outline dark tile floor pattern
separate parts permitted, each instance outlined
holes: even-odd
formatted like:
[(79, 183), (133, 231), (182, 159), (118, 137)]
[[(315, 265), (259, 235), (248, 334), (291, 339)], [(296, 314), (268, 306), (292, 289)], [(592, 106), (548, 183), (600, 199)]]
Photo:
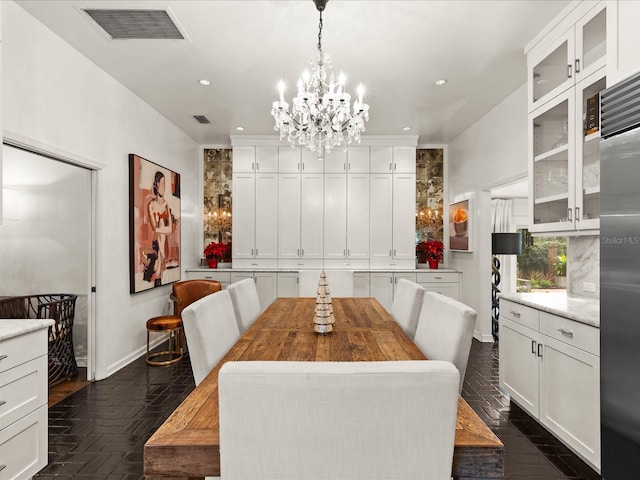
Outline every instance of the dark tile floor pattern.
[[(105, 380), (92, 383), (49, 409), (49, 465), (33, 478), (134, 480), (143, 479), (143, 447), (145, 442), (194, 387), (188, 358), (169, 367), (148, 367), (141, 358)], [(505, 480), (595, 480), (601, 477), (515, 405), (508, 402), (498, 391), (498, 348), (492, 344), (482, 344), (474, 340), (462, 395), (505, 444)]]

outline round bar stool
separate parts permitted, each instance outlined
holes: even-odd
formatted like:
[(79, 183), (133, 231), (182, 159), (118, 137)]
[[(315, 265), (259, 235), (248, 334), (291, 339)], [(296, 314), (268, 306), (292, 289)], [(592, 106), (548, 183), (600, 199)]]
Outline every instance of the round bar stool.
[[(147, 345), (146, 364), (154, 366), (163, 366), (173, 364), (183, 358), (182, 333), (182, 321), (180, 317), (169, 315), (164, 316), (160, 316), (149, 319), (146, 324), (147, 334)], [(169, 332), (168, 350), (151, 353), (149, 351), (149, 334), (151, 331), (158, 332)], [(168, 360), (153, 360), (155, 357), (168, 356)]]

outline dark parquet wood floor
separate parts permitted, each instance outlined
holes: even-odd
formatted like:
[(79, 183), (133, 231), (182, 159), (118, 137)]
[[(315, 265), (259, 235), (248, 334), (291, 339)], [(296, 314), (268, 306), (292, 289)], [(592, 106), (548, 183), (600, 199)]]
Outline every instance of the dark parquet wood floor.
[[(166, 367), (148, 367), (142, 357), (105, 380), (91, 383), (49, 408), (49, 465), (33, 478), (46, 479), (97, 479), (134, 480), (143, 479), (143, 444), (195, 386), (187, 357), (180, 362)], [(482, 344), (474, 340), (462, 395), (505, 444), (505, 480), (595, 480), (601, 477), (515, 405), (508, 402), (498, 391), (498, 348), (492, 344)]]

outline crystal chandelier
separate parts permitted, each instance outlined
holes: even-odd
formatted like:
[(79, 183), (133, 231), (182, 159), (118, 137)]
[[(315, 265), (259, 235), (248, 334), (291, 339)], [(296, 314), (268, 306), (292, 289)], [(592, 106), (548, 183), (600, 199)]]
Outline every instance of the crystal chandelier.
[(419, 228), (422, 229), (426, 228), (431, 231), (436, 231), (442, 226), (443, 222), (442, 213), (439, 209), (435, 208), (426, 207), (416, 214), (416, 220)]
[(343, 146), (355, 140), (359, 143), (361, 132), (365, 131), (365, 123), (368, 119), (368, 105), (362, 101), (364, 89), (361, 84), (358, 89), (358, 97), (353, 103), (353, 111), (351, 111), (351, 95), (345, 91), (345, 77), (341, 73), (336, 82), (333, 72), (329, 55), (323, 52), (321, 44), (323, 23), (322, 14), (328, 0), (313, 0), (320, 14), (317, 53), (310, 61), (312, 68), (311, 74), (306, 70), (298, 81), (298, 93), (293, 99), (293, 108), (289, 111), (289, 104), (284, 101), (284, 81), (279, 82), (279, 100), (273, 103), (271, 113), (275, 120), (274, 130), (280, 131), (280, 139), (286, 138), (291, 144), (304, 146), (317, 153), (319, 158), (323, 157), (325, 152), (330, 152), (333, 148)]

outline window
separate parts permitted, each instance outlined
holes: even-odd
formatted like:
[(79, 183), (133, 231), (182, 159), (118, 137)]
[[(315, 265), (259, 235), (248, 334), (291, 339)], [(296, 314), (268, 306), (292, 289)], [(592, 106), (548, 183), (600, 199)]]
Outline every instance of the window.
[(567, 237), (532, 237), (526, 229), (521, 229), (523, 240), (522, 252), (517, 258), (517, 292), (566, 289), (567, 253)]

